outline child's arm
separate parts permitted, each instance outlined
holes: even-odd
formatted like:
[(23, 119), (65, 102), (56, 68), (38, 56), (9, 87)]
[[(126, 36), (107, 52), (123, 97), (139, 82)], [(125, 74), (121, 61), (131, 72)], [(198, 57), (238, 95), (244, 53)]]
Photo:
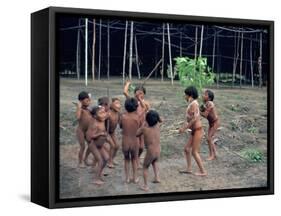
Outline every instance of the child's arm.
[(129, 82), (131, 81), (126, 81), (124, 88), (123, 93), (127, 99), (128, 98), (130, 97), (129, 94), (129, 87), (131, 83)]
[(82, 111), (81, 106), (82, 108), (82, 104), (79, 102), (74, 104), (76, 105), (76, 119), (79, 120), (80, 120)]
[(201, 116), (205, 117), (206, 118), (209, 114), (211, 110), (214, 106), (214, 104), (212, 102), (208, 101), (205, 106), (206, 107), (204, 111), (205, 112), (200, 112)]
[(142, 127), (138, 129), (136, 135), (136, 137), (140, 137), (143, 133), (143, 127)]
[(190, 105), (192, 106), (190, 107), (188, 112), (189, 112), (190, 119), (189, 119), (188, 123), (186, 123), (179, 129), (179, 133), (183, 133), (186, 129), (191, 128), (191, 127), (195, 122), (197, 120), (195, 116), (196, 109), (196, 105), (192, 104), (194, 105)]

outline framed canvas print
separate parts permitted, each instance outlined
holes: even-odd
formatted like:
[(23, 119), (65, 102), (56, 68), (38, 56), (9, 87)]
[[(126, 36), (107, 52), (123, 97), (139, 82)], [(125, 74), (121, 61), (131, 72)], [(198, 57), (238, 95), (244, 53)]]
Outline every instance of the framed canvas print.
[(133, 203), (274, 194), (273, 149), (274, 118), (273, 102), (274, 52), (274, 21), (269, 21), (143, 13), (51, 7), (31, 14), (31, 111), (32, 121), (31, 136), (31, 201), (49, 208)]

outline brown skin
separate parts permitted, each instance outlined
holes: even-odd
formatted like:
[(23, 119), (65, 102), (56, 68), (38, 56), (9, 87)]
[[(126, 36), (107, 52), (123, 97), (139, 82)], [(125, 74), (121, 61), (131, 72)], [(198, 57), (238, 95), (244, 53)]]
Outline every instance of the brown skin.
[[(182, 173), (192, 173), (191, 160), (191, 155), (192, 155), (196, 162), (199, 168), (199, 172), (194, 174), (200, 176), (206, 176), (207, 174), (206, 170), (204, 169), (202, 160), (199, 153), (200, 151), (201, 142), (203, 135), (203, 131), (201, 121), (199, 116), (195, 115), (198, 111), (199, 113), (199, 108), (198, 104), (194, 102), (192, 105), (187, 108), (187, 113), (189, 114), (189, 118), (187, 119), (187, 123), (182, 126), (179, 130), (179, 133), (183, 133), (186, 129), (190, 129), (193, 131), (187, 142), (187, 143), (184, 148), (184, 151), (186, 159), (187, 165), (187, 169), (179, 172)], [(190, 96), (189, 97), (187, 94), (185, 98), (187, 102), (191, 103), (194, 99)]]
[(109, 137), (110, 137), (112, 141), (112, 145), (110, 149), (110, 158), (108, 163), (108, 167), (110, 168), (114, 168), (114, 164), (116, 164), (114, 161), (114, 159), (119, 148), (119, 144), (118, 144), (116, 135), (115, 131), (117, 127), (118, 123), (119, 125), (120, 115), (121, 105), (120, 100), (115, 100), (115, 101), (111, 103), (109, 114), (109, 130), (108, 128)]
[[(145, 101), (144, 96), (144, 92), (140, 90), (137, 90), (135, 93), (135, 97), (138, 101), (139, 105), (137, 109), (137, 113), (139, 117), (141, 124), (142, 125), (145, 121), (145, 116), (148, 111), (149, 111), (150, 107), (150, 106), (149, 102)], [(139, 151), (137, 162), (139, 168), (141, 168), (140, 163), (140, 159), (139, 159), (144, 149), (144, 140), (143, 136), (140, 136), (139, 138), (140, 142), (140, 146)], [(129, 99), (129, 87), (131, 83), (131, 82), (127, 80), (124, 87), (123, 93), (127, 99), (128, 97)]]
[(103, 170), (105, 167), (109, 158), (108, 152), (106, 151), (105, 144), (108, 138), (107, 137), (107, 132), (105, 127), (105, 123), (104, 123), (107, 116), (106, 111), (102, 108), (101, 108), (94, 117), (91, 122), (87, 131), (86, 136), (87, 140), (89, 143), (89, 147), (90, 151), (94, 156), (97, 161), (98, 166), (97, 168), (97, 172), (94, 180), (93, 183), (99, 185), (104, 184), (104, 180), (102, 178), (102, 174)]
[[(87, 165), (87, 158), (89, 154), (87, 153), (86, 154), (84, 159), (85, 145), (86, 138), (85, 140), (85, 138), (86, 132), (88, 128), (90, 122), (92, 118), (92, 117), (89, 110), (88, 111), (88, 106), (89, 106), (91, 102), (90, 98), (86, 98), (86, 99), (79, 101), (76, 105), (76, 117), (78, 121), (78, 126), (76, 129), (76, 136), (80, 145), (80, 147), (78, 155), (78, 159), (79, 163), (78, 166), (82, 168), (86, 166), (84, 165)], [(88, 148), (87, 151), (88, 152)]]
[(141, 187), (142, 190), (147, 191), (149, 190), (147, 182), (148, 170), (148, 169), (151, 163), (152, 164), (154, 173), (154, 179), (153, 183), (160, 183), (158, 161), (160, 157), (160, 128), (158, 123), (152, 127), (148, 127), (147, 123), (140, 128), (139, 128), (136, 135), (138, 137), (142, 135), (143, 135), (144, 139), (145, 146), (147, 150), (143, 165), (143, 170), (144, 186)]
[(204, 102), (204, 104), (205, 110), (202, 112), (200, 112), (201, 116), (208, 119), (209, 125), (207, 141), (209, 146), (209, 158), (208, 156), (207, 160), (212, 160), (216, 159), (216, 147), (214, 143), (214, 137), (220, 125), (220, 122), (216, 111), (215, 106), (213, 102), (209, 100), (208, 94), (206, 91), (202, 97)]
[(122, 149), (124, 156), (125, 178), (125, 180), (128, 184), (131, 180), (129, 176), (129, 165), (131, 161), (133, 173), (133, 177), (132, 179), (134, 183), (138, 183), (137, 172), (137, 162), (140, 144), (139, 143), (139, 139), (136, 135), (138, 128), (141, 126), (139, 117), (136, 111), (134, 112), (128, 113), (124, 113), (121, 117), (120, 124), (120, 128), (122, 128)]

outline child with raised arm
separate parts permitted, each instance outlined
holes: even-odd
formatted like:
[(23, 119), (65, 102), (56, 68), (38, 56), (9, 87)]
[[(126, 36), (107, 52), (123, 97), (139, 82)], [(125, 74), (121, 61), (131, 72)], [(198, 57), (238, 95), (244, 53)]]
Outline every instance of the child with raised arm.
[[(142, 125), (145, 121), (145, 116), (147, 112), (148, 112), (150, 108), (150, 104), (144, 99), (145, 93), (146, 95), (146, 90), (144, 86), (140, 85), (139, 85), (135, 87), (134, 92), (134, 97), (137, 99), (138, 103), (137, 113)], [(143, 136), (141, 136), (139, 137), (140, 141), (140, 146), (138, 156), (138, 167), (140, 167), (140, 161), (139, 159), (144, 149), (144, 140)], [(124, 88), (123, 94), (124, 94), (126, 98), (129, 98), (129, 87), (131, 83), (130, 81), (126, 81)]]
[(141, 125), (139, 117), (137, 113), (138, 101), (134, 98), (127, 98), (125, 102), (125, 108), (127, 112), (122, 115), (120, 121), (120, 127), (122, 130), (122, 149), (124, 157), (125, 180), (129, 184), (131, 180), (129, 174), (129, 169), (130, 161), (132, 165), (133, 175), (132, 181), (135, 183), (139, 182), (138, 181), (137, 172), (137, 160), (139, 152), (139, 146), (140, 146), (138, 137), (136, 137), (137, 130), (139, 129)]
[(157, 112), (153, 110), (150, 110), (146, 115), (146, 123), (142, 127), (138, 129), (136, 136), (138, 136), (138, 137), (142, 135), (144, 136), (144, 140), (145, 148), (147, 149), (143, 164), (143, 170), (144, 186), (141, 187), (142, 190), (147, 191), (149, 190), (147, 182), (148, 169), (150, 165), (151, 164), (152, 164), (154, 173), (154, 179), (153, 183), (160, 183), (159, 172), (158, 162), (160, 157), (160, 128), (158, 123), (162, 122)]
[(108, 138), (107, 137), (108, 135), (105, 127), (105, 123), (104, 123), (107, 117), (107, 114), (102, 106), (97, 106), (92, 109), (91, 113), (93, 117), (87, 131), (86, 136), (87, 140), (89, 143), (89, 148), (90, 152), (94, 155), (95, 160), (97, 160), (97, 164), (98, 164), (96, 176), (93, 182), (95, 184), (100, 185), (104, 184), (104, 180), (102, 178), (102, 174), (103, 170), (105, 167), (109, 158), (109, 156), (106, 150), (104, 145), (106, 142)]
[(214, 98), (214, 93), (210, 90), (206, 90), (202, 98), (203, 98), (204, 105), (200, 107), (200, 114), (208, 120), (209, 124), (208, 135), (207, 140), (209, 147), (209, 158), (208, 156), (207, 160), (214, 160), (216, 157), (216, 147), (213, 140), (214, 137), (216, 132), (220, 125), (219, 119), (217, 114), (215, 106), (213, 102)]
[(83, 168), (87, 165), (87, 158), (88, 154), (86, 152), (86, 155), (84, 159), (85, 145), (85, 137), (87, 129), (91, 119), (92, 119), (89, 108), (90, 102), (91, 104), (91, 99), (88, 92), (83, 91), (79, 93), (78, 98), (79, 103), (75, 103), (76, 105), (76, 118), (78, 121), (78, 126), (76, 129), (76, 136), (80, 145), (80, 147), (78, 155), (78, 167)]
[(191, 135), (188, 140), (186, 145), (185, 146), (184, 151), (187, 164), (187, 169), (179, 172), (182, 173), (192, 173), (191, 159), (191, 155), (193, 156), (199, 168), (199, 172), (194, 174), (200, 176), (206, 176), (207, 174), (206, 170), (204, 169), (202, 160), (199, 153), (200, 151), (201, 142), (203, 135), (202, 122), (201, 124), (200, 116), (199, 105), (197, 101), (198, 96), (198, 92), (196, 88), (194, 86), (190, 86), (185, 89), (185, 98), (186, 100), (189, 104), (186, 110), (186, 120), (187, 120), (183, 126), (179, 129), (179, 133), (183, 133), (186, 129), (190, 129), (191, 131)]

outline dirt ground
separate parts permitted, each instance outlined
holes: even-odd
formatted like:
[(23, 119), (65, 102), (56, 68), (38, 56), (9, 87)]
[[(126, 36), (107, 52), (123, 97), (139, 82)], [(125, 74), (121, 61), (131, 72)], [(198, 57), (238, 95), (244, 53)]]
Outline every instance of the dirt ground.
[[(121, 151), (118, 151), (116, 161), (120, 164), (114, 169), (104, 169), (108, 176), (104, 177), (106, 182), (103, 186), (99, 186), (92, 184), (94, 173), (91, 167), (77, 168), (79, 145), (76, 140), (75, 133), (75, 107), (71, 102), (77, 100), (77, 94), (84, 89), (92, 94), (93, 104), (97, 104), (97, 99), (102, 96), (119, 97), (123, 103), (125, 98), (122, 94), (122, 86), (121, 79), (114, 79), (109, 82), (101, 81), (93, 83), (90, 81), (88, 87), (85, 87), (83, 82), (70, 79), (61, 79), (60, 86), (60, 190), (60, 198), (73, 198), (135, 194), (186, 191), (259, 187), (266, 186), (267, 182), (267, 120), (266, 89), (251, 89), (247, 88), (241, 89), (212, 89), (215, 94), (215, 101), (221, 122), (222, 129), (218, 132), (218, 158), (213, 161), (206, 161), (208, 154), (208, 146), (204, 136), (201, 147), (201, 156), (204, 161), (204, 165), (208, 173), (208, 177), (200, 177), (177, 172), (187, 166), (184, 158), (183, 149), (189, 135), (188, 133), (180, 135), (174, 131), (184, 119), (185, 110), (187, 105), (183, 98), (184, 93), (182, 89), (177, 83), (172, 87), (168, 81), (162, 82), (150, 79), (146, 84), (147, 93), (146, 98), (152, 106), (165, 120), (161, 127), (161, 149), (160, 170), (161, 184), (152, 184), (153, 177), (152, 166), (149, 171), (149, 192), (143, 192), (138, 184), (124, 184), (123, 156)], [(244, 152), (250, 149), (259, 150), (262, 154), (263, 160), (255, 163), (245, 156)], [(141, 185), (143, 183), (142, 170), (138, 170)], [(206, 119), (202, 119), (205, 132), (208, 128)], [(119, 142), (121, 141), (120, 130), (118, 127), (117, 131)], [(193, 171), (197, 171), (197, 166), (193, 159)]]

